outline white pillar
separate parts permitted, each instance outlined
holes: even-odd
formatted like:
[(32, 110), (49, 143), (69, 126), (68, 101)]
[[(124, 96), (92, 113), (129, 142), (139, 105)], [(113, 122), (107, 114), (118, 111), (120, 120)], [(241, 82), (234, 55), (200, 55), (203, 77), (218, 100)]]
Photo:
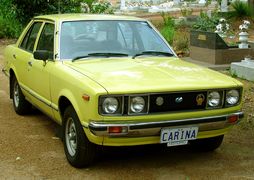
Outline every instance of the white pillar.
[(125, 10), (126, 8), (125, 4), (125, 0), (121, 0), (120, 10)]
[(174, 4), (174, 5), (178, 5), (180, 2), (180, 0), (173, 0)]
[(246, 32), (240, 32), (239, 35), (239, 40), (240, 44), (237, 46), (241, 49), (248, 49), (249, 45), (248, 47), (248, 38), (249, 34)]
[(206, 0), (199, 0), (199, 4), (206, 4)]
[(228, 1), (226, 0), (222, 0), (221, 3), (221, 12), (228, 12)]

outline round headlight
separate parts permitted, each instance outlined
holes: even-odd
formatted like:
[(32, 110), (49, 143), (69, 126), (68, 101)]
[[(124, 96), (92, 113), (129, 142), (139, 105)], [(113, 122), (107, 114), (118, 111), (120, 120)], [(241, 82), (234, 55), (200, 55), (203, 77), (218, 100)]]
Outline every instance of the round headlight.
[(226, 96), (226, 100), (227, 104), (232, 105), (234, 105), (238, 103), (239, 99), (239, 92), (236, 90), (231, 90), (227, 92)]
[(112, 114), (116, 112), (118, 108), (119, 104), (118, 100), (116, 98), (112, 97), (107, 97), (109, 98), (105, 98), (103, 102), (102, 107), (103, 111), (108, 114)]
[(208, 94), (208, 105), (211, 107), (216, 107), (220, 105), (221, 99), (219, 92), (215, 91), (211, 92)]
[(145, 101), (143, 97), (138, 97), (140, 96), (136, 97), (135, 97), (131, 99), (130, 106), (131, 111), (135, 113), (139, 113), (142, 112), (145, 106)]

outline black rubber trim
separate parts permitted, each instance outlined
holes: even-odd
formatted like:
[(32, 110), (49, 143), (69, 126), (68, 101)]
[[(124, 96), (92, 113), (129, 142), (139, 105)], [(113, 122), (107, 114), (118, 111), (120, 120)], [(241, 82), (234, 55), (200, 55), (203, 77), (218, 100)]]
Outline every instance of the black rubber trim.
[(93, 131), (106, 131), (107, 129), (107, 127), (97, 127), (89, 125), (89, 129)]

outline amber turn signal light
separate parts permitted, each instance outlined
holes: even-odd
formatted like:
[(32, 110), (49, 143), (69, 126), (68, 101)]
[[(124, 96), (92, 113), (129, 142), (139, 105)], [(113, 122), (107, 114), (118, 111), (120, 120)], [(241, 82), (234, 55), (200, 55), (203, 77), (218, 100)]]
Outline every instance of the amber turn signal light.
[(128, 132), (128, 128), (124, 126), (110, 126), (112, 127), (108, 127), (108, 133), (111, 134), (118, 134), (127, 133)]
[(83, 100), (88, 101), (90, 100), (90, 96), (85, 94), (82, 96)]

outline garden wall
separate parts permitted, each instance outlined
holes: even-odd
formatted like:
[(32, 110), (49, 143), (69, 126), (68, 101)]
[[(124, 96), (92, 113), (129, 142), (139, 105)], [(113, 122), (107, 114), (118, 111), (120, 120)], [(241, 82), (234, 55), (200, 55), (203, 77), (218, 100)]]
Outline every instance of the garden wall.
[(250, 56), (254, 57), (254, 50), (253, 48), (243, 49), (239, 49), (238, 47), (228, 46), (225, 42), (217, 33), (201, 31), (197, 31), (193, 30), (190, 34), (190, 57), (194, 60), (196, 60), (212, 64), (229, 64), (232, 62), (237, 62), (243, 60), (246, 56), (250, 55)]

